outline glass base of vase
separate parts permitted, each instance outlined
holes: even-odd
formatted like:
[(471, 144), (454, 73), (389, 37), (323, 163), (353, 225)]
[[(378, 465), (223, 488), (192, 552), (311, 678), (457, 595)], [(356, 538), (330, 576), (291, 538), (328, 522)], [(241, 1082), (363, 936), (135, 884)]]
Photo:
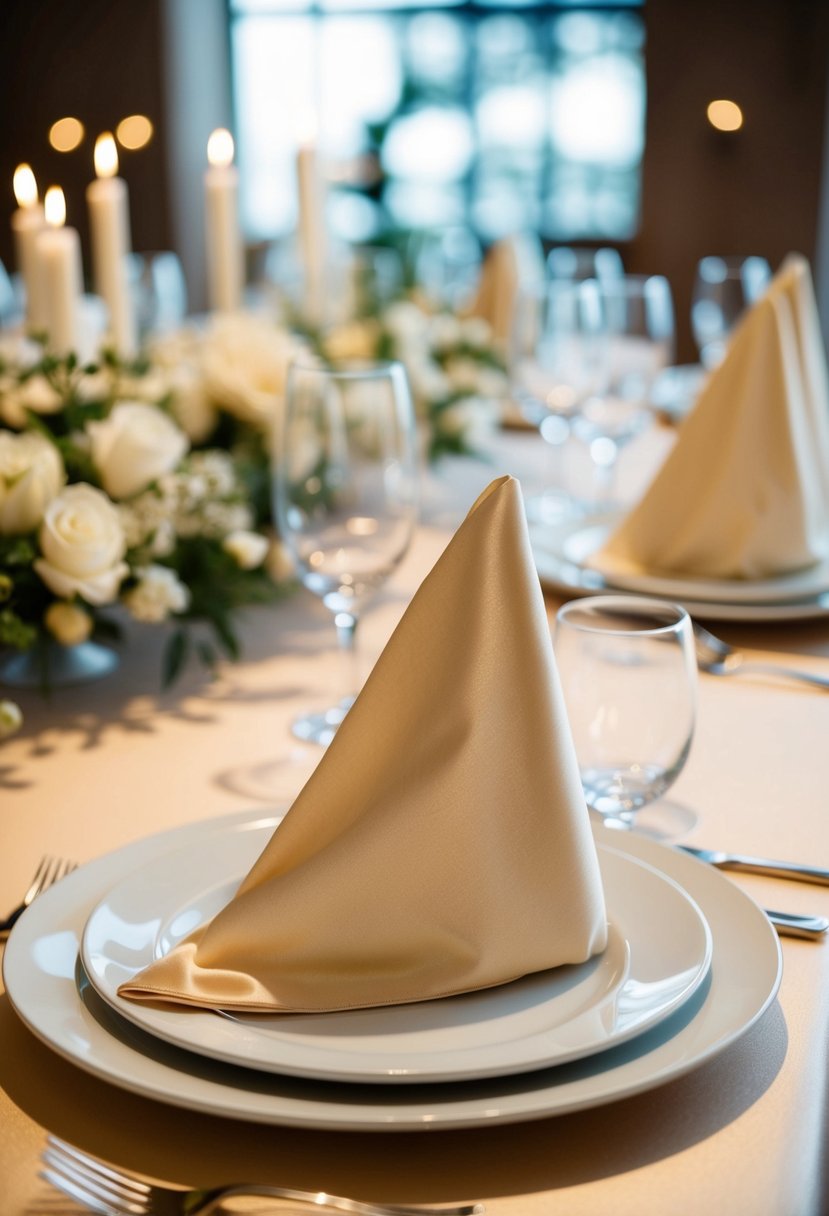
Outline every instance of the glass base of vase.
[(57, 643), (48, 643), (44, 646), (11, 655), (0, 661), (0, 683), (14, 688), (51, 688), (66, 687), (94, 681), (103, 678), (113, 672), (119, 666), (119, 657), (115, 652), (94, 642), (89, 641), (73, 646), (63, 646)]

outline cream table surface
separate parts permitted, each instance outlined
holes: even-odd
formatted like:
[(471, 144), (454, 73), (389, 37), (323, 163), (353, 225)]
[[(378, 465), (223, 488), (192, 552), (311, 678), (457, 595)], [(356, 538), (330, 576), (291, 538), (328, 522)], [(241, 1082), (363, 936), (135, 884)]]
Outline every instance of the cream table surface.
[[(672, 1084), (591, 1112), (484, 1130), (385, 1135), (318, 1132), (254, 1125), (185, 1112), (123, 1092), (71, 1066), (33, 1038), (0, 994), (0, 1215), (76, 1212), (36, 1177), (38, 1158), (47, 1129), (136, 1171), (186, 1185), (252, 1178), (369, 1198), (416, 1202), (480, 1198), (493, 1216), (700, 1216), (802, 1216), (829, 1211), (829, 1180), (825, 1175), (829, 1017), (829, 945), (787, 940), (780, 997), (756, 1026), (716, 1060)], [(117, 677), (81, 688), (58, 690), (47, 703), (30, 693), (20, 697), (27, 718), (24, 731), (0, 749), (0, 895), (11, 907), (44, 851), (86, 861), (150, 832), (263, 804), (233, 791), (234, 771), (291, 756), (287, 725), (298, 707), (328, 697), (336, 680), (331, 623), (316, 602), (302, 591), (285, 604), (251, 613), (244, 622), (245, 657), (210, 682), (193, 669), (171, 693), (158, 693), (160, 631), (136, 630)], [(826, 789), (829, 695), (772, 681), (701, 677), (698, 729), (688, 764), (669, 796), (674, 814), (689, 823), (688, 840), (829, 865), (829, 820)], [(543, 451), (535, 435), (503, 434), (493, 446), (490, 463), (456, 462), (425, 478), (423, 522), (409, 554), (366, 617), (360, 638), (366, 666), (375, 659), (410, 597), (480, 488), (500, 472), (513, 472), (528, 485), (538, 476)], [(772, 627), (722, 626), (723, 635), (774, 656), (797, 653), (802, 663), (829, 676), (829, 621)], [(761, 904), (829, 915), (829, 890), (770, 879), (740, 879)], [(631, 495), (670, 441), (664, 431), (652, 431), (626, 453), (622, 473), (625, 492)], [(286, 794), (301, 767), (286, 764)]]

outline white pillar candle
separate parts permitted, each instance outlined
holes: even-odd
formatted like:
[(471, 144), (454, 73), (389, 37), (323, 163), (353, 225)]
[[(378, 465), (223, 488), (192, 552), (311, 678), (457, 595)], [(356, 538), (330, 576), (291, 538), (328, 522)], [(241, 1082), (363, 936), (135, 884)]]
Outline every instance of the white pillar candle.
[(116, 145), (111, 134), (105, 133), (96, 140), (94, 158), (97, 177), (87, 188), (86, 196), (89, 214), (92, 251), (93, 278), (96, 292), (105, 302), (109, 315), (109, 337), (117, 353), (128, 357), (135, 354), (137, 344), (135, 310), (130, 290), (128, 272), (128, 256), (131, 248), (127, 186), (123, 179), (117, 176), (118, 160)]
[(323, 321), (326, 259), (324, 211), (324, 195), (318, 155), (314, 144), (309, 138), (300, 145), (297, 156), (298, 208), (298, 236), (304, 271), (305, 309), (308, 320), (317, 324)]
[(59, 187), (50, 187), (45, 198), (45, 211), (46, 225), (37, 238), (36, 250), (46, 301), (46, 316), (49, 348), (56, 354), (65, 355), (77, 350), (79, 338), (78, 326), (80, 301), (83, 289), (80, 240), (76, 229), (65, 227), (65, 204), (63, 192)]
[(47, 324), (44, 292), (36, 250), (37, 237), (44, 227), (43, 209), (38, 200), (38, 192), (35, 177), (29, 165), (23, 163), (15, 171), (13, 182), (18, 208), (11, 217), (11, 224), (15, 245), (16, 266), (25, 290), (26, 328), (31, 332), (43, 332)]
[(232, 311), (240, 308), (244, 281), (242, 244), (238, 214), (238, 173), (233, 164), (234, 145), (230, 132), (224, 129), (217, 129), (210, 136), (207, 147), (209, 167), (204, 176), (208, 303), (211, 310)]

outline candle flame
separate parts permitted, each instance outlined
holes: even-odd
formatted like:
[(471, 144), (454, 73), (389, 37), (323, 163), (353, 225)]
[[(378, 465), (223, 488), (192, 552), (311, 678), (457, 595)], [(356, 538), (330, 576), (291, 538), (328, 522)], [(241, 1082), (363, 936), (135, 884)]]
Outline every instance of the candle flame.
[(228, 130), (221, 128), (213, 131), (208, 139), (207, 152), (209, 164), (216, 167), (227, 167), (232, 163), (234, 155), (234, 143), (232, 135)]
[(100, 178), (112, 178), (118, 173), (118, 157), (116, 145), (113, 135), (109, 132), (105, 132), (97, 137), (94, 152), (94, 164), (96, 175)]
[(45, 222), (52, 227), (59, 228), (65, 224), (66, 216), (66, 208), (63, 190), (57, 186), (52, 186), (46, 192), (44, 202)]
[(38, 199), (38, 191), (35, 177), (30, 165), (23, 163), (16, 168), (13, 179), (13, 189), (19, 207), (26, 208), (34, 206)]

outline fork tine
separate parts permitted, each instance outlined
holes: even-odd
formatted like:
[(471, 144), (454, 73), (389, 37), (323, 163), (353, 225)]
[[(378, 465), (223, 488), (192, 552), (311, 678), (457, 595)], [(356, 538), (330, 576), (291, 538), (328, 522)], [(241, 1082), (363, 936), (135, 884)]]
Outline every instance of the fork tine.
[(58, 1172), (50, 1167), (40, 1170), (38, 1176), (58, 1190), (83, 1206), (88, 1210), (101, 1216), (124, 1216), (124, 1211), (121, 1207), (116, 1208), (100, 1199), (97, 1195), (81, 1185), (73, 1178)]
[(23, 906), (28, 907), (41, 890), (43, 881), (51, 860), (48, 855), (44, 855), (40, 860), (33, 876), (30, 884), (23, 897), (21, 902)]
[(148, 1199), (150, 1188), (136, 1180), (129, 1179), (66, 1144), (50, 1137), (42, 1158), (50, 1174), (55, 1173), (77, 1189), (81, 1189), (88, 1195), (94, 1198), (101, 1210), (113, 1216), (145, 1216), (149, 1212)]
[(91, 1174), (105, 1181), (113, 1187), (138, 1199), (146, 1200), (151, 1191), (151, 1187), (137, 1178), (129, 1176), (78, 1148), (55, 1136), (49, 1134), (44, 1157), (51, 1156), (57, 1161), (65, 1161), (71, 1168)]

